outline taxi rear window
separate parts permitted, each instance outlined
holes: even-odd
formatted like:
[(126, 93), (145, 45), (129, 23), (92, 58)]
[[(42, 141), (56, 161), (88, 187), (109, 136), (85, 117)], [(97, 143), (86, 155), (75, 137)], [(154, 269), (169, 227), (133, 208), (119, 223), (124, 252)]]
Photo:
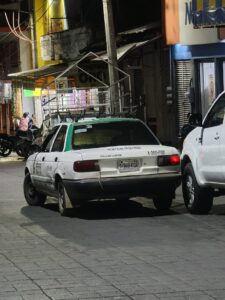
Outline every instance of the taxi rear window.
[(73, 134), (73, 149), (83, 149), (105, 147), (111, 146), (140, 145), (158, 145), (159, 142), (148, 128), (142, 123), (138, 121), (129, 122), (121, 121), (122, 122), (103, 123), (84, 125), (75, 126)]

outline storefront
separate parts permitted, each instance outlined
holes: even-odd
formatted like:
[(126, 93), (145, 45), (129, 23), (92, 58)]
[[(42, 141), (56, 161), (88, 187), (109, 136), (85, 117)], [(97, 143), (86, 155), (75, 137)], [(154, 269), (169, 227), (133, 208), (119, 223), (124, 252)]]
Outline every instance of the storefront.
[[(189, 76), (186, 75), (184, 79), (185, 83), (183, 86), (186, 86), (183, 91), (184, 94), (186, 94), (186, 101), (190, 102), (189, 108), (193, 111), (201, 112), (204, 115), (216, 97), (221, 91), (225, 89), (225, 43), (218, 43), (214, 44), (198, 45), (188, 46), (174, 45), (172, 49), (174, 64), (176, 66), (182, 63), (188, 65), (189, 72)], [(185, 69), (180, 71), (180, 76), (185, 73)], [(178, 72), (177, 68), (175, 72)], [(180, 88), (177, 86), (177, 90)]]
[(13, 129), (13, 125), (10, 120), (12, 120), (12, 105), (13, 107), (12, 100), (12, 85), (11, 81), (7, 80), (1, 80), (0, 83), (0, 133), (6, 133), (10, 134)]
[[(207, 28), (201, 26), (197, 26), (195, 22), (200, 23), (200, 19), (205, 22), (206, 18), (206, 11), (212, 16), (212, 11), (217, 5), (221, 5), (225, 1), (193, 0), (165, 0), (167, 7), (165, 15), (166, 24), (166, 28), (173, 28), (173, 32), (168, 30), (166, 33), (167, 44), (171, 46), (171, 63), (173, 70), (173, 75), (172, 80), (174, 95), (177, 105), (177, 134), (179, 134), (180, 129), (187, 121), (187, 114), (191, 112), (200, 112), (204, 115), (217, 95), (224, 89), (224, 78), (225, 44), (218, 38), (218, 30), (215, 26), (208, 24)], [(205, 16), (200, 18), (199, 15)], [(174, 14), (174, 7), (176, 8)]]

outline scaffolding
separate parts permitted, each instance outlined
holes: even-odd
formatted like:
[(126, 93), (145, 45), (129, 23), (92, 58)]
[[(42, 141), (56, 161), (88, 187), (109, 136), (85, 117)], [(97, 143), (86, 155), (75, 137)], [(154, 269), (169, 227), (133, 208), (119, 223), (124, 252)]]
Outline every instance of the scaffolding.
[[(89, 61), (93, 62), (100, 61), (108, 65), (109, 62), (93, 52), (90, 52), (69, 66), (42, 90), (42, 105), (43, 119), (49, 115), (59, 113), (65, 113), (67, 112), (74, 115), (80, 114), (97, 115), (111, 115), (115, 114), (120, 115), (131, 115), (135, 113), (136, 107), (132, 105), (131, 84), (130, 75), (119, 68), (115, 67), (119, 74), (119, 80), (114, 84), (118, 90), (118, 99), (112, 99), (111, 93), (112, 87), (105, 80), (94, 75), (85, 68), (85, 62)], [(78, 72), (81, 72), (90, 78), (95, 82), (95, 86), (76, 86), (72, 79), (72, 75)]]

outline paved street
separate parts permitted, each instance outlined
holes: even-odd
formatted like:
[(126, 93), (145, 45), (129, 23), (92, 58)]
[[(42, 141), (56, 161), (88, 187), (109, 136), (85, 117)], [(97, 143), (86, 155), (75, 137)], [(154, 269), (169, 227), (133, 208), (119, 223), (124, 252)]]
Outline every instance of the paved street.
[(128, 206), (119, 205), (114, 201), (93, 202), (74, 212), (71, 218), (60, 217), (55, 204), (50, 199), (44, 208), (27, 206), (24, 199), (22, 189), (24, 161), (6, 162), (0, 161), (0, 299), (23, 299), (27, 300), (70, 299), (159, 300), (198, 300), (225, 299), (225, 198), (217, 199), (209, 216), (192, 216), (186, 213), (179, 190), (171, 212), (167, 215), (158, 215), (150, 202), (143, 198), (136, 201), (130, 201)]

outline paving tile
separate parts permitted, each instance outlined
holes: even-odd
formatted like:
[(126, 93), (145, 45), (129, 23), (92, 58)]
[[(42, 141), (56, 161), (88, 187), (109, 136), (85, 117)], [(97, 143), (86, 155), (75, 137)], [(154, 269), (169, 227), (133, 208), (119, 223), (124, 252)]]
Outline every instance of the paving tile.
[(210, 296), (211, 296), (216, 299), (219, 300), (225, 300), (225, 287), (224, 289), (216, 290), (207, 291), (206, 289), (205, 293), (206, 293)]
[(136, 296), (131, 296), (131, 299), (134, 300), (158, 300), (159, 298), (154, 295), (134, 295)]
[(16, 290), (17, 291), (33, 291), (41, 289), (35, 284), (31, 281), (25, 280), (27, 281), (16, 281), (12, 283), (12, 285)]
[(66, 289), (64, 288), (59, 288), (57, 289), (45, 289), (45, 291), (46, 295), (50, 297), (55, 300), (67, 299), (71, 299), (72, 295), (73, 297), (74, 295)]
[(172, 293), (156, 294), (157, 297), (161, 300), (214, 300), (216, 299), (212, 297), (203, 292), (199, 291), (195, 291), (197, 292), (182, 292)]

